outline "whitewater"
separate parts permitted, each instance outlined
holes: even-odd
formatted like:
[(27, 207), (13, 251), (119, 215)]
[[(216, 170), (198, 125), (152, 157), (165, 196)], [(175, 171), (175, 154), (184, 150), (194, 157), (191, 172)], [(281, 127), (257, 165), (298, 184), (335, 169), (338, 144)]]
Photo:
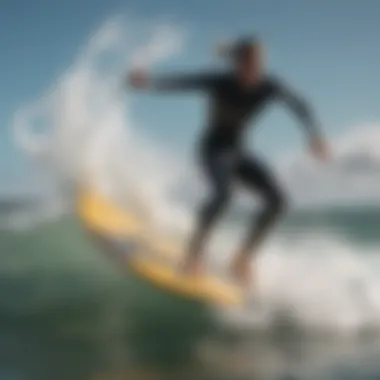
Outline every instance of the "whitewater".
[[(154, 26), (143, 43), (133, 38), (138, 26), (131, 27), (123, 18), (116, 17), (109, 20), (96, 31), (79, 51), (70, 67), (55, 81), (42, 98), (20, 107), (15, 114), (13, 128), (15, 145), (33, 162), (36, 172), (42, 174), (45, 179), (37, 209), (32, 213), (17, 213), (10, 217), (8, 224), (14, 229), (23, 227), (34, 228), (38, 224), (74, 212), (73, 207), (78, 186), (89, 185), (127, 209), (142, 217), (153, 234), (179, 234), (185, 238), (193, 223), (193, 210), (204, 194), (204, 188), (192, 160), (164, 142), (153, 139), (131, 116), (133, 94), (124, 86), (125, 74), (133, 67), (142, 66), (150, 68), (181, 53), (185, 47), (186, 37), (182, 30), (164, 25)], [(380, 291), (378, 247), (354, 244), (323, 225), (323, 220), (319, 227), (291, 237), (277, 232), (263, 248), (255, 268), (258, 274), (259, 287), (256, 306), (234, 311), (217, 310), (216, 316), (235, 329), (270, 330), (283, 315), (304, 332), (322, 331), (345, 336), (355, 336), (365, 329), (376, 330), (380, 328)], [(330, 169), (322, 168), (302, 154), (284, 157), (276, 167), (286, 189), (292, 189), (293, 201), (312, 210), (340, 202), (345, 207), (354, 201), (362, 208), (377, 202), (380, 195), (380, 178), (378, 149), (380, 137), (373, 125), (368, 124), (339, 142), (339, 161)], [(210, 248), (209, 265), (226, 264), (248, 220), (244, 218), (238, 223), (227, 223), (221, 227)], [(239, 202), (253, 202), (243, 196)]]

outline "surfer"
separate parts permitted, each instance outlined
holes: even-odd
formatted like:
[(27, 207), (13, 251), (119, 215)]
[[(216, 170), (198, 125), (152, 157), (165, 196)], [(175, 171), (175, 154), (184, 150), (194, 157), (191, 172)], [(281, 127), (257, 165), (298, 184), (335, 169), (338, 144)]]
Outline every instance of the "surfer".
[(232, 275), (241, 283), (247, 285), (251, 279), (250, 258), (256, 254), (261, 243), (284, 211), (286, 203), (282, 192), (273, 174), (258, 158), (247, 153), (244, 146), (245, 134), (249, 121), (256, 116), (273, 100), (282, 100), (301, 122), (308, 137), (311, 151), (316, 157), (323, 160), (328, 157), (328, 150), (318, 126), (307, 104), (276, 76), (265, 71), (263, 52), (263, 46), (256, 37), (241, 38), (226, 50), (226, 54), (232, 66), (231, 70), (223, 72), (204, 73), (189, 75), (172, 75), (152, 78), (145, 70), (134, 70), (129, 77), (129, 82), (134, 88), (164, 91), (185, 90), (200, 90), (209, 95), (211, 103), (205, 130), (199, 144), (199, 153), (202, 167), (211, 186), (210, 196), (200, 209), (196, 228), (191, 238), (184, 268), (186, 274), (199, 275), (202, 270), (202, 250), (212, 228), (229, 202), (233, 185), (238, 181), (261, 196), (265, 208), (254, 220), (246, 238), (234, 257), (230, 267)]

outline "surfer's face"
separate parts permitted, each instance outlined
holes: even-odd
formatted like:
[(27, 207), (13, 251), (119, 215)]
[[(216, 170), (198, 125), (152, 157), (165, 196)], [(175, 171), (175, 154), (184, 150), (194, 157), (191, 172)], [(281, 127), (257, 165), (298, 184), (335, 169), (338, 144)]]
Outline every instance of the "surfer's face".
[(249, 85), (253, 84), (257, 82), (261, 79), (263, 73), (264, 63), (263, 56), (263, 52), (261, 46), (257, 45), (253, 45), (246, 48), (237, 58), (236, 63), (236, 67), (238, 75), (240, 79), (244, 85)]

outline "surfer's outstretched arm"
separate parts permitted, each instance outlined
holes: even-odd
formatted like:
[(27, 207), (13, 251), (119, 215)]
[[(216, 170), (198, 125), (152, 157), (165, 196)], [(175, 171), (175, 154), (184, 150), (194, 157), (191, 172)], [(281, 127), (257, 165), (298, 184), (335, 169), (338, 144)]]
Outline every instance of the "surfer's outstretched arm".
[(297, 94), (288, 86), (281, 82), (276, 81), (276, 91), (278, 96), (287, 106), (300, 121), (305, 128), (308, 135), (311, 139), (317, 138), (319, 139), (321, 138), (321, 134), (318, 126), (309, 104)]
[(278, 96), (287, 106), (300, 121), (303, 126), (304, 127), (310, 142), (311, 148), (315, 154), (322, 158), (326, 158), (328, 153), (319, 124), (316, 120), (309, 104), (286, 85), (277, 80), (275, 83), (276, 92)]
[(194, 74), (183, 74), (159, 76), (155, 77), (151, 76), (146, 72), (138, 71), (134, 71), (129, 76), (128, 82), (133, 88), (152, 90), (166, 91), (179, 90), (206, 90), (212, 88), (218, 79), (215, 75), (206, 73)]

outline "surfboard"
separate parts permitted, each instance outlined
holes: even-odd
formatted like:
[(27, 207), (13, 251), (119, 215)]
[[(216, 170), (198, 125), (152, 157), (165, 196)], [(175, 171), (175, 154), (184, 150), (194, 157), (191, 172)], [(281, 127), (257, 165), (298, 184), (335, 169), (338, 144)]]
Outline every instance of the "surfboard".
[(172, 265), (162, 263), (156, 259), (148, 259), (141, 257), (135, 257), (130, 261), (130, 265), (134, 272), (162, 289), (190, 299), (227, 306), (239, 305), (243, 303), (243, 296), (240, 288), (222, 280), (211, 274), (199, 276), (187, 276), (182, 274), (180, 270)]
[(132, 255), (130, 251), (124, 256), (129, 258), (123, 262), (133, 273), (157, 288), (188, 299), (201, 302), (227, 306), (239, 305), (243, 303), (243, 297), (242, 290), (231, 282), (223, 279), (212, 273), (200, 276), (184, 276), (178, 268), (181, 258), (181, 247), (167, 239), (147, 236), (144, 224), (136, 215), (127, 212), (103, 195), (95, 191), (87, 189), (80, 192), (77, 201), (77, 214), (86, 227), (100, 239), (116, 239), (125, 243), (114, 247), (103, 245), (103, 249), (119, 249), (119, 254), (124, 255), (123, 250), (130, 249), (130, 242), (134, 243)]
[(116, 237), (124, 237), (136, 236), (141, 233), (142, 233), (143, 227), (141, 220), (131, 213), (125, 212), (111, 202), (101, 193), (90, 189), (81, 191), (77, 199), (77, 212), (82, 221), (93, 231), (106, 235), (110, 235)]

